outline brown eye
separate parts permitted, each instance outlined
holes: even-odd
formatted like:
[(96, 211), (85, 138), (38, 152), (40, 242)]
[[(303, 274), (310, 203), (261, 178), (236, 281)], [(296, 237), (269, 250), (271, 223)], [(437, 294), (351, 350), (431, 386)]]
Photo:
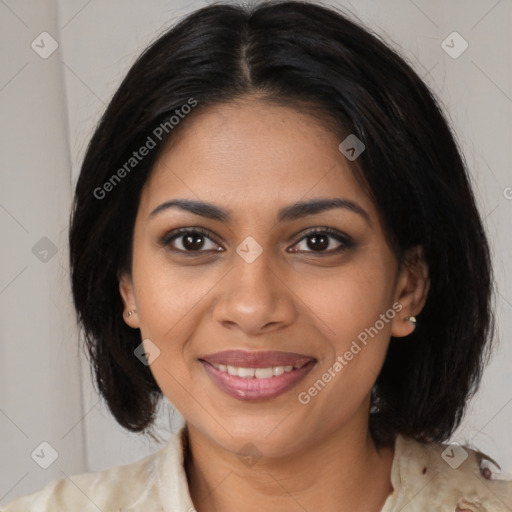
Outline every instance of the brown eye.
[(354, 245), (354, 244), (351, 238), (337, 231), (330, 228), (324, 228), (320, 229), (316, 228), (306, 233), (295, 245), (300, 247), (291, 252), (308, 252), (317, 253), (320, 255), (338, 253)]
[(198, 228), (181, 228), (165, 235), (160, 242), (161, 245), (173, 251), (185, 253), (203, 252), (210, 251), (216, 251), (223, 250), (213, 240), (208, 232)]

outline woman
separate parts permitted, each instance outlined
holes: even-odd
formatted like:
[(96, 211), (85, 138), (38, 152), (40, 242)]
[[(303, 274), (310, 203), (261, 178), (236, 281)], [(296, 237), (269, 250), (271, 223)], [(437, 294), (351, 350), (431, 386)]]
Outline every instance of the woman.
[(33, 495), (14, 500), (5, 511), (110, 510), (229, 512), (235, 510), (512, 511), (512, 482), (497, 481), (485, 455), (461, 446), (443, 444), (460, 423), (469, 396), (476, 390), (492, 337), (490, 304), (492, 281), (488, 246), (465, 166), (449, 127), (431, 93), (410, 67), (384, 43), (334, 10), (301, 2), (282, 2), (246, 8), (221, 3), (194, 12), (150, 46), (132, 67), (109, 105), (89, 145), (77, 185), (70, 234), (73, 295), (100, 391), (117, 421), (132, 432), (149, 432), (162, 394), (182, 413), (186, 423), (159, 452), (129, 465), (55, 481)]

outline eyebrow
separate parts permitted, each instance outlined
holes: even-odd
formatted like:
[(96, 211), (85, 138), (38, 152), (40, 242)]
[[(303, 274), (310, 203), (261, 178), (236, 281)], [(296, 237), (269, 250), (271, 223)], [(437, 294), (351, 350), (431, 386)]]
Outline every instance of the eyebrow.
[[(371, 226), (369, 214), (363, 208), (353, 201), (342, 198), (323, 198), (298, 202), (283, 208), (278, 212), (278, 218), (279, 222), (292, 221), (310, 215), (312, 215), (336, 208), (341, 208), (349, 210), (359, 215), (365, 219), (367, 223)], [(224, 222), (230, 222), (232, 218), (231, 214), (228, 210), (213, 204), (201, 201), (188, 199), (175, 199), (164, 202), (154, 209), (149, 215), (149, 219), (153, 218), (164, 211), (174, 207), (184, 210), (203, 217)]]

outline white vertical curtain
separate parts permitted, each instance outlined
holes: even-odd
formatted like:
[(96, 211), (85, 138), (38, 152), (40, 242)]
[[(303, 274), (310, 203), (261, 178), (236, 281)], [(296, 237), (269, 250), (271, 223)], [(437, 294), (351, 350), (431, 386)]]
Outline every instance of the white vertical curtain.
[(86, 468), (83, 424), (80, 420), (83, 414), (77, 336), (69, 293), (67, 262), (67, 220), (71, 195), (70, 162), (65, 91), (58, 47), (54, 48), (59, 38), (56, 0), (40, 2), (0, 3), (1, 74), (0, 87), (1, 134), (0, 169), (1, 177), (0, 200), (1, 252), (0, 281), (0, 497), (4, 503), (18, 495), (37, 489), (51, 480)]

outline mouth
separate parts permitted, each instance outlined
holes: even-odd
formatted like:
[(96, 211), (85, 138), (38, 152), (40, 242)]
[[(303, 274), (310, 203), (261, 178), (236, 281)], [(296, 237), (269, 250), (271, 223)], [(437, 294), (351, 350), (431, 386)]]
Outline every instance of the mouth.
[(199, 359), (207, 374), (217, 386), (228, 395), (241, 400), (259, 401), (273, 398), (284, 393), (294, 387), (313, 367), (317, 362), (315, 358), (300, 354), (285, 352), (252, 352), (233, 350), (207, 355)]

